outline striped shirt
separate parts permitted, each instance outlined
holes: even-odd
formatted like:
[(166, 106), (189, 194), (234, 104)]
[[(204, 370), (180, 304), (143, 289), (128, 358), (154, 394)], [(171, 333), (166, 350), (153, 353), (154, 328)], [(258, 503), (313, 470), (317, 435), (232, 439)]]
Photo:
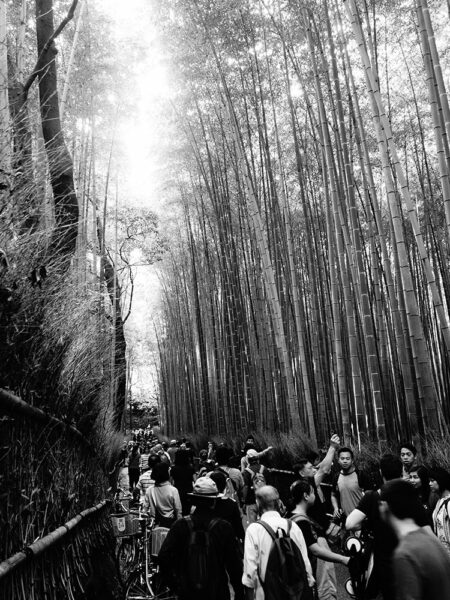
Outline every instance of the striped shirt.
[(140, 474), (139, 480), (136, 486), (136, 488), (140, 490), (140, 502), (143, 503), (143, 501), (145, 494), (146, 490), (152, 485), (154, 485), (154, 481), (152, 479), (151, 474), (151, 470), (146, 470), (141, 476)]

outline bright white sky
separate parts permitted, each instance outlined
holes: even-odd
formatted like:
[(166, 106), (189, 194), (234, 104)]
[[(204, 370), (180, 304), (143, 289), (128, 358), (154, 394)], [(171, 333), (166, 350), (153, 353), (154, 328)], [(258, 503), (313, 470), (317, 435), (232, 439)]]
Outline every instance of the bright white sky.
[(124, 90), (127, 95), (131, 93), (135, 101), (135, 112), (131, 115), (120, 115), (116, 137), (118, 145), (125, 154), (125, 161), (121, 175), (126, 181), (126, 194), (134, 203), (146, 206), (157, 212), (161, 209), (158, 191), (160, 183), (158, 179), (158, 139), (161, 133), (158, 117), (160, 103), (169, 97), (170, 93), (167, 76), (164, 65), (162, 51), (158, 44), (157, 24), (153, 23), (148, 0), (88, 0), (93, 2), (115, 22), (115, 34), (120, 44), (129, 44), (136, 40), (139, 45), (143, 45), (148, 51), (129, 73), (130, 89)]
[[(161, 202), (159, 167), (158, 143), (162, 125), (158, 119), (161, 102), (168, 98), (170, 92), (164, 67), (162, 49), (158, 46), (157, 24), (152, 23), (148, 0), (88, 0), (115, 21), (115, 32), (120, 48), (122, 44), (130, 44), (135, 40), (149, 51), (143, 54), (141, 61), (133, 66), (133, 71), (129, 73), (130, 89), (124, 90), (127, 95), (131, 93), (135, 103), (135, 109), (132, 115), (119, 113), (118, 129), (116, 135), (116, 145), (121, 152), (119, 197), (128, 204), (144, 206), (162, 215), (164, 209)], [(133, 330), (133, 338), (139, 334), (143, 341), (154, 341), (153, 317), (158, 308), (160, 287), (158, 278), (153, 268), (145, 267), (138, 269), (132, 313), (127, 326), (128, 331)], [(137, 360), (132, 362), (132, 393), (142, 390), (150, 397), (154, 397), (156, 384), (156, 372), (144, 344), (139, 344), (132, 350), (137, 356)]]

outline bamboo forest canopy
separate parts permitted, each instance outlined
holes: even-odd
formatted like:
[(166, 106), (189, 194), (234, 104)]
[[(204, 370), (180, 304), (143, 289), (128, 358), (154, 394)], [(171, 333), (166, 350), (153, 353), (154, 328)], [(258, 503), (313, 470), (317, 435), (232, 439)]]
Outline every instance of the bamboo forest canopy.
[[(22, 0), (15, 2), (0, 2), (0, 131), (0, 388), (5, 388), (51, 416), (77, 427), (95, 448), (104, 466), (123, 442), (121, 431), (130, 385), (126, 359), (142, 341), (135, 325), (130, 326), (138, 271), (159, 260), (165, 249), (156, 213), (124, 195), (124, 149), (117, 141), (117, 132), (123, 125), (124, 116), (133, 111), (134, 99), (124, 94), (136, 73), (130, 66), (144, 53), (136, 40), (122, 48), (114, 34), (114, 23), (99, 1)], [(55, 477), (55, 487), (68, 487)]]
[(447, 88), (449, 71), (449, 4), (443, 1), (291, 0), (170, 0), (161, 5), (158, 14), (168, 64), (179, 85), (171, 100), (170, 140), (163, 140), (169, 150), (171, 174), (167, 193), (171, 200), (175, 233), (161, 271), (162, 291), (161, 325), (158, 330), (160, 402), (167, 430), (227, 434), (256, 430), (304, 433), (314, 441), (324, 441), (332, 430), (357, 443), (369, 438), (382, 442), (446, 432), (450, 421), (449, 237), (450, 229), (450, 114)]

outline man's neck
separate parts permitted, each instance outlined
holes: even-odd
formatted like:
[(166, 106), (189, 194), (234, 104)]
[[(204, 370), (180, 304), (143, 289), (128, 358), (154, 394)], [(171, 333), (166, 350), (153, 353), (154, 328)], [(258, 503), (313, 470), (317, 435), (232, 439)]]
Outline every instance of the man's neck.
[(354, 465), (351, 466), (345, 469), (343, 468), (341, 468), (341, 473), (345, 475), (348, 475), (352, 473), (356, 470)]
[(298, 503), (293, 511), (294, 514), (298, 514), (305, 515), (307, 514), (307, 504), (303, 502)]
[(410, 519), (406, 519), (402, 520), (398, 519), (395, 519), (392, 524), (393, 527), (398, 538), (401, 539), (407, 536), (409, 534), (421, 528), (416, 524), (414, 520)]

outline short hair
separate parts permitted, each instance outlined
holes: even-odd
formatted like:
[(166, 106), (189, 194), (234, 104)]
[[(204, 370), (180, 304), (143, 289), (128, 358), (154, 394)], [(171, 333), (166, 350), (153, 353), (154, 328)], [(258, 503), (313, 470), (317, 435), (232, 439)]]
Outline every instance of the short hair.
[(297, 463), (293, 465), (293, 469), (296, 474), (300, 473), (304, 468), (307, 463), (311, 463), (311, 460), (307, 457), (301, 457), (297, 462)]
[(200, 460), (206, 460), (208, 455), (208, 451), (206, 449), (202, 449), (201, 451), (200, 449), (199, 456)]
[(400, 454), (402, 448), (405, 448), (412, 452), (415, 457), (417, 454), (417, 450), (415, 446), (412, 443), (406, 442), (400, 444), (399, 453)]
[(419, 495), (416, 489), (412, 487), (408, 481), (401, 479), (395, 479), (386, 483), (381, 489), (380, 500), (387, 503), (392, 514), (399, 519), (413, 519), (416, 523), (420, 519), (420, 515), (423, 509), (421, 504)]
[(227, 465), (229, 459), (232, 452), (229, 448), (224, 446), (221, 446), (216, 449), (215, 459), (218, 465)]
[(223, 493), (225, 489), (227, 481), (227, 478), (224, 473), (217, 471), (213, 471), (213, 472), (209, 474), (209, 476), (216, 484), (219, 493)]
[(337, 453), (338, 457), (339, 457), (341, 453), (349, 453), (351, 456), (352, 460), (354, 460), (354, 453), (352, 449), (348, 447), (340, 447)]
[(433, 479), (437, 482), (439, 489), (440, 494), (446, 490), (450, 491), (450, 473), (444, 469), (440, 467), (436, 467), (431, 471), (429, 475), (430, 479)]
[(256, 489), (255, 496), (258, 501), (260, 506), (262, 510), (277, 510), (279, 503), (279, 494), (276, 488), (270, 485), (266, 485)]
[(380, 462), (380, 470), (385, 480), (388, 481), (401, 477), (402, 473), (402, 464), (399, 458), (392, 454), (386, 454), (381, 457)]
[(161, 462), (161, 459), (159, 455), (155, 454), (150, 454), (148, 458), (148, 467), (149, 469), (153, 469), (157, 464)]
[(155, 485), (159, 485), (169, 480), (169, 465), (165, 462), (158, 462), (154, 467), (152, 471), (152, 477), (155, 482)]
[(294, 503), (297, 504), (304, 499), (304, 494), (310, 494), (313, 487), (310, 482), (304, 479), (295, 481), (291, 486), (290, 491)]

